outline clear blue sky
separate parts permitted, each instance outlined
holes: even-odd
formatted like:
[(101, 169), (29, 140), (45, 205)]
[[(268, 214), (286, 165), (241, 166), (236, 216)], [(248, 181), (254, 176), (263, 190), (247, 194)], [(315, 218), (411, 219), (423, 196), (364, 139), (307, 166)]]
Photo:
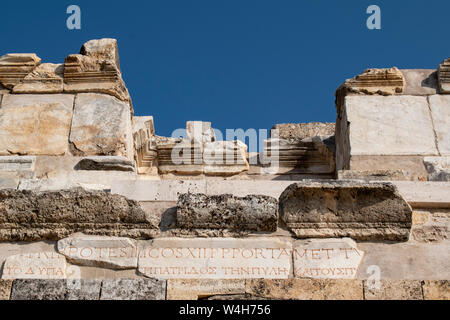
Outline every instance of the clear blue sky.
[[(213, 126), (221, 130), (228, 128), (269, 128), (276, 123), (322, 121), (335, 122), (334, 91), (345, 80), (370, 67), (435, 68), (445, 58), (450, 56), (450, 0), (412, 0), (378, 1), (352, 0), (331, 1), (201, 0), (115, 1), (111, 0), (69, 1), (35, 1), (3, 1), (0, 34), (1, 54), (12, 52), (35, 52), (46, 62), (63, 62), (66, 55), (78, 52), (82, 43), (90, 39), (109, 37), (118, 38), (122, 71), (133, 100), (136, 115), (154, 115), (157, 134), (170, 135), (175, 128), (184, 128), (186, 120), (213, 121)], [(82, 28), (79, 32), (66, 29), (66, 8), (72, 4), (80, 5), (82, 12)], [(382, 13), (382, 30), (367, 30), (366, 25), (366, 8), (372, 4), (380, 5)]]

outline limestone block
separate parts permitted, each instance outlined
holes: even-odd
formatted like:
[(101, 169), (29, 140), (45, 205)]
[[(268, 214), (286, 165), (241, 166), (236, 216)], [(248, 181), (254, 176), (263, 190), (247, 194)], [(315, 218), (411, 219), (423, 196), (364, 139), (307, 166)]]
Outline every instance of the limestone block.
[(180, 142), (171, 140), (164, 142), (157, 143), (157, 156), (158, 170), (159, 174), (166, 174), (195, 175), (204, 173), (203, 158), (203, 145), (197, 144), (192, 144), (185, 140)]
[(446, 94), (450, 93), (450, 58), (448, 58), (441, 63), (438, 68), (438, 73), (439, 85), (440, 93), (445, 94)]
[(280, 280), (271, 280), (266, 279), (262, 280), (246, 280), (246, 292), (251, 295), (267, 299), (296, 300), (363, 300), (363, 285), (361, 281), (353, 280), (300, 279)]
[(53, 94), (51, 95), (4, 95), (2, 102), (2, 107), (0, 110), (0, 155), (9, 155), (13, 154), (28, 155), (62, 155), (66, 153), (68, 146), (68, 139), (72, 116), (74, 95)]
[(63, 82), (64, 64), (59, 64), (45, 63), (38, 66), (23, 79), (19, 84), (15, 85), (13, 89), (13, 93), (63, 93)]
[(193, 121), (188, 121), (186, 125), (186, 130), (187, 140), (193, 143), (202, 144), (216, 141), (215, 132), (211, 126), (211, 122)]
[[(348, 139), (351, 155), (438, 155), (435, 140), (433, 126), (426, 96), (403, 96), (346, 96), (345, 103), (346, 118), (340, 121), (349, 121), (349, 129), (344, 139)], [(339, 139), (337, 143), (339, 148)]]
[(218, 295), (226, 295), (245, 294), (245, 280), (223, 280), (201, 279), (191, 279), (179, 280), (169, 279), (167, 282), (167, 300), (193, 300), (204, 299), (202, 298)]
[(101, 171), (129, 171), (134, 172), (134, 163), (128, 159), (120, 156), (90, 156), (92, 157), (87, 157), (83, 159), (76, 165), (75, 170)]
[(84, 234), (77, 234), (58, 241), (57, 246), (58, 252), (66, 257), (69, 262), (80, 265), (89, 266), (96, 266), (115, 269), (130, 269), (137, 268), (137, 260), (138, 250), (136, 245), (136, 241), (126, 238), (82, 235)]
[(448, 280), (443, 280), (439, 281), (424, 281), (422, 285), (424, 297), (424, 300), (450, 300), (450, 281)]
[(450, 193), (450, 182), (420, 182), (398, 181), (391, 182), (396, 186), (400, 193), (411, 206), (415, 208), (448, 208), (450, 203), (449, 195)]
[(388, 181), (405, 180), (409, 180), (408, 173), (404, 170), (383, 170), (378, 169), (374, 170), (338, 170), (338, 180), (363, 180), (367, 182), (372, 181)]
[(401, 72), (405, 80), (405, 87), (403, 93), (405, 95), (432, 95), (437, 93), (438, 89), (438, 78), (437, 73), (435, 69), (402, 69)]
[(423, 300), (422, 290), (422, 286), (420, 281), (403, 280), (381, 280), (378, 285), (374, 285), (371, 281), (364, 281), (364, 299), (367, 300)]
[(278, 212), (278, 204), (276, 199), (268, 196), (247, 196), (243, 198), (235, 197), (231, 195), (208, 196), (204, 194), (197, 194), (187, 193), (179, 196), (177, 206), (177, 227), (187, 229), (227, 229), (237, 231), (264, 231), (273, 232), (277, 230)]
[(32, 156), (0, 156), (0, 171), (2, 174), (7, 173), (14, 173), (18, 178), (22, 178), (29, 179), (34, 178), (35, 167), (36, 157)]
[(177, 201), (179, 196), (184, 193), (206, 193), (206, 180), (163, 180), (159, 181), (151, 180), (127, 180), (123, 179), (113, 183), (111, 190), (112, 194), (118, 194), (137, 201)]
[[(300, 141), (304, 139), (317, 136), (321, 136), (325, 137), (334, 136), (335, 132), (335, 123), (323, 123), (314, 122), (310, 123), (299, 123), (277, 124), (272, 128), (271, 135), (272, 138), (277, 138), (288, 140), (293, 140)], [(274, 137), (275, 133), (275, 130), (278, 130), (278, 135)]]
[(450, 157), (425, 157), (424, 160), (425, 167), (426, 167), (429, 174), (428, 177), (428, 181), (450, 181)]
[(412, 229), (412, 234), (415, 241), (422, 242), (428, 243), (433, 242), (441, 242), (449, 238), (449, 234), (450, 234), (448, 229), (446, 225), (442, 226), (431, 225), (427, 226), (424, 226)]
[(283, 279), (288, 278), (292, 271), (292, 245), (290, 241), (277, 238), (265, 238), (260, 237), (251, 239), (216, 238), (206, 239), (194, 239), (162, 238), (154, 239), (151, 246), (143, 247), (139, 254), (138, 269), (139, 273), (151, 278), (172, 279), (243, 279), (260, 278)]
[(65, 280), (58, 280), (56, 279), (52, 280), (22, 279), (18, 279), (13, 282), (11, 296), (11, 300), (65, 300), (67, 289)]
[(293, 184), (284, 191), (279, 200), (280, 209), (280, 216), (287, 226), (299, 238), (321, 238), (348, 237), (358, 240), (381, 240), (404, 241), (408, 240), (412, 222), (412, 212), (411, 208), (398, 192), (394, 185), (387, 183), (364, 183), (356, 181), (328, 181), (326, 182), (306, 182)]
[(104, 38), (102, 39), (96, 39), (88, 41), (89, 42), (84, 43), (80, 51), (81, 54), (90, 57), (101, 60), (106, 60), (113, 61), (120, 71), (120, 64), (119, 57), (117, 40), (109, 38)]
[(265, 181), (262, 183), (261, 181), (241, 180), (225, 180), (218, 183), (216, 181), (208, 180), (206, 183), (206, 190), (204, 193), (211, 195), (234, 194), (232, 195), (239, 197), (244, 197), (250, 195), (263, 195), (273, 197), (278, 199), (282, 193), (286, 188), (292, 184), (292, 181)]
[(204, 172), (206, 175), (219, 176), (235, 175), (248, 170), (249, 166), (247, 159), (247, 146), (239, 141), (217, 141), (215, 142), (208, 142), (203, 144), (203, 156)]
[(387, 95), (391, 95), (403, 92), (405, 84), (404, 78), (402, 72), (395, 67), (387, 69), (367, 69), (361, 74), (352, 79), (346, 80), (344, 84), (337, 90), (340, 91), (355, 93), (374, 94)]
[(128, 104), (106, 95), (88, 93), (86, 94), (79, 94), (76, 99), (70, 135), (70, 141), (73, 145), (73, 153), (81, 155), (98, 155), (123, 156), (133, 160), (133, 146), (130, 108)]
[(166, 288), (166, 281), (154, 279), (105, 279), (102, 283), (102, 287), (100, 300), (165, 300)]
[(13, 281), (11, 280), (6, 280), (0, 279), (0, 301), (9, 300), (10, 298), (11, 290)]
[(364, 256), (364, 252), (358, 249), (356, 244), (352, 239), (345, 238), (343, 239), (312, 239), (304, 241), (296, 241), (294, 244), (293, 256), (294, 260), (294, 276), (300, 278), (323, 279), (355, 279), (360, 264)]
[(159, 219), (144, 211), (137, 202), (118, 195), (114, 195), (101, 191), (89, 191), (81, 189), (40, 192), (21, 190), (0, 190), (0, 241), (33, 241), (45, 239), (59, 240), (77, 232), (82, 232), (89, 235), (99, 235), (138, 238), (143, 238), (147, 239), (155, 236), (158, 232)]
[(436, 134), (437, 144), (440, 155), (445, 156), (450, 156), (450, 95), (434, 95), (429, 97), (429, 102), (433, 121), (434, 127)]
[(5, 262), (3, 268), (2, 279), (66, 279), (70, 273), (64, 256), (53, 252), (42, 252), (38, 253), (22, 254), (8, 257)]
[(0, 82), (5, 88), (11, 89), (22, 81), (24, 77), (28, 75), (31, 71), (40, 64), (41, 60), (36, 54), (18, 53), (13, 53), (11, 54), (7, 54), (0, 57)]

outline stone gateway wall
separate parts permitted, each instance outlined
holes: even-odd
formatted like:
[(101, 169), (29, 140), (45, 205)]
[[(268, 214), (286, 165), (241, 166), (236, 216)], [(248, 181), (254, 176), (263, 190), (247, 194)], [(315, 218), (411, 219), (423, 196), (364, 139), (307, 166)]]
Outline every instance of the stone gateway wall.
[(78, 54), (70, 54), (61, 64), (45, 63), (34, 54), (6, 54), (0, 58), (0, 300), (265, 300), (450, 300), (450, 103), (447, 59), (431, 70), (368, 69), (354, 78), (347, 80), (336, 91), (337, 123), (299, 123), (275, 124), (260, 153), (250, 153), (247, 145), (240, 140), (222, 141), (210, 122), (187, 121), (184, 137), (159, 137), (152, 116), (134, 116), (132, 102), (120, 68), (118, 44), (113, 38), (85, 42)]

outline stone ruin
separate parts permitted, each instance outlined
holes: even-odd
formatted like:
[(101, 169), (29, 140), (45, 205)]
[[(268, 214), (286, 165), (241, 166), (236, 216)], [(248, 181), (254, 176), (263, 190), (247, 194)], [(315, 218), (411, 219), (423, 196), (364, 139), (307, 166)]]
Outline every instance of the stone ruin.
[[(260, 154), (250, 153), (243, 141), (219, 141), (210, 122), (188, 121), (184, 137), (163, 137), (156, 134), (153, 116), (134, 116), (131, 98), (121, 74), (117, 42), (113, 38), (86, 42), (78, 54), (69, 55), (62, 64), (43, 63), (35, 54), (5, 54), (0, 60), (0, 300), (77, 299), (247, 299), (450, 299), (450, 257), (449, 233), (450, 209), (450, 63), (448, 58), (433, 70), (369, 69), (340, 86), (336, 92), (337, 123), (307, 123), (275, 124)], [(379, 271), (376, 281), (371, 277), (373, 269)], [(69, 284), (78, 279), (76, 288)]]

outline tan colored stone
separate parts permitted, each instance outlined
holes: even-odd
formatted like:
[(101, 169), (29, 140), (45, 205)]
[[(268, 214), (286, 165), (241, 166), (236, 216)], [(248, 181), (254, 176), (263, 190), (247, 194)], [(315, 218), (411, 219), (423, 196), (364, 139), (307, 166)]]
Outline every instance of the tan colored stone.
[(151, 278), (172, 279), (245, 279), (257, 278), (284, 279), (288, 278), (292, 271), (292, 245), (290, 241), (276, 238), (265, 238), (260, 237), (252, 239), (212, 238), (208, 239), (197, 238), (193, 239), (167, 238), (158, 238), (153, 240), (150, 246), (144, 244), (139, 254), (138, 269), (139, 273)]
[(13, 89), (13, 93), (63, 93), (63, 82), (64, 64), (58, 64), (44, 63), (35, 68), (32, 72), (27, 75), (19, 84), (15, 85)]
[(155, 167), (155, 162), (157, 158), (157, 148), (156, 139), (153, 138), (155, 133), (153, 117), (152, 116), (138, 117), (134, 116), (132, 121), (133, 131), (133, 135), (135, 154), (135, 158), (137, 165), (137, 172), (140, 174), (150, 174), (154, 171)]
[(447, 226), (429, 225), (413, 228), (412, 233), (414, 239), (419, 242), (423, 242), (427, 243), (434, 242), (441, 242), (449, 238), (449, 231), (447, 227)]
[(450, 93), (450, 58), (448, 58), (441, 63), (438, 68), (438, 73), (439, 85), (440, 93), (445, 94), (446, 94)]
[(12, 53), (0, 57), (0, 82), (5, 88), (12, 89), (16, 85), (20, 83), (34, 68), (40, 64), (41, 60), (36, 54), (16, 53)]
[[(317, 136), (321, 136), (325, 137), (334, 136), (335, 132), (335, 123), (326, 123), (312, 122), (310, 123), (299, 123), (277, 124), (272, 128), (271, 133), (271, 138), (277, 138), (289, 140), (295, 140), (300, 141), (306, 138), (309, 138)], [(278, 131), (278, 136), (275, 135), (277, 129)]]
[(177, 280), (169, 279), (167, 283), (167, 291), (166, 300), (196, 300), (217, 295), (226, 295), (245, 294), (245, 280), (224, 280), (202, 279), (195, 279)]
[(450, 300), (450, 281), (448, 280), (443, 280), (439, 281), (424, 281), (422, 285), (424, 298), (426, 300)]
[(352, 79), (346, 80), (344, 84), (338, 89), (338, 94), (342, 89), (346, 92), (356, 93), (371, 94), (391, 95), (403, 92), (405, 84), (403, 74), (395, 67), (387, 69), (367, 69), (361, 74)]
[(358, 249), (357, 245), (353, 240), (346, 238), (341, 239), (312, 239), (304, 241), (296, 241), (294, 244), (293, 256), (294, 262), (294, 275), (299, 278), (322, 279), (355, 279), (358, 271), (359, 266), (364, 256), (364, 252)]
[(90, 266), (97, 266), (115, 269), (133, 269), (137, 268), (137, 261), (138, 251), (136, 241), (128, 238), (96, 236), (91, 236), (80, 234), (76, 234), (58, 241), (57, 246), (58, 252), (66, 257), (70, 262), (81, 265)]
[(365, 300), (423, 300), (422, 289), (420, 281), (397, 280), (380, 280), (377, 285), (370, 281), (364, 281), (364, 296)]
[(74, 96), (70, 95), (55, 94), (53, 95), (4, 95), (2, 102), (2, 107), (0, 110), (0, 155), (61, 155), (65, 154), (68, 148), (68, 139), (72, 115)]
[(12, 280), (6, 280), (0, 279), (0, 301), (8, 300), (10, 299), (11, 291), (12, 286), (13, 282)]
[(422, 211), (413, 211), (412, 220), (413, 225), (422, 225), (426, 223), (430, 220), (430, 212)]
[(117, 40), (109, 38), (104, 38), (102, 39), (96, 39), (88, 41), (89, 42), (84, 43), (80, 51), (81, 54), (87, 56), (97, 59), (102, 60), (106, 60), (113, 61), (120, 71), (120, 64), (119, 57)]
[(134, 155), (133, 146), (130, 109), (128, 104), (108, 95), (88, 93), (77, 94), (75, 105), (70, 135), (70, 142), (73, 147), (71, 151), (77, 155), (98, 155), (123, 156), (133, 160)]
[(3, 268), (2, 279), (67, 279), (69, 272), (65, 257), (54, 252), (41, 252), (39, 253), (21, 254), (8, 257), (5, 262)]
[(363, 300), (363, 285), (362, 281), (350, 280), (299, 279), (279, 280), (246, 280), (246, 293), (251, 295), (268, 299), (295, 300)]
[(287, 226), (300, 239), (317, 238), (326, 238), (349, 237), (353, 239), (366, 241), (373, 240), (408, 241), (412, 222), (412, 212), (411, 208), (392, 183), (365, 183), (357, 181), (330, 181), (305, 182), (293, 184), (287, 188), (279, 198), (279, 212), (281, 220), (285, 222)]

